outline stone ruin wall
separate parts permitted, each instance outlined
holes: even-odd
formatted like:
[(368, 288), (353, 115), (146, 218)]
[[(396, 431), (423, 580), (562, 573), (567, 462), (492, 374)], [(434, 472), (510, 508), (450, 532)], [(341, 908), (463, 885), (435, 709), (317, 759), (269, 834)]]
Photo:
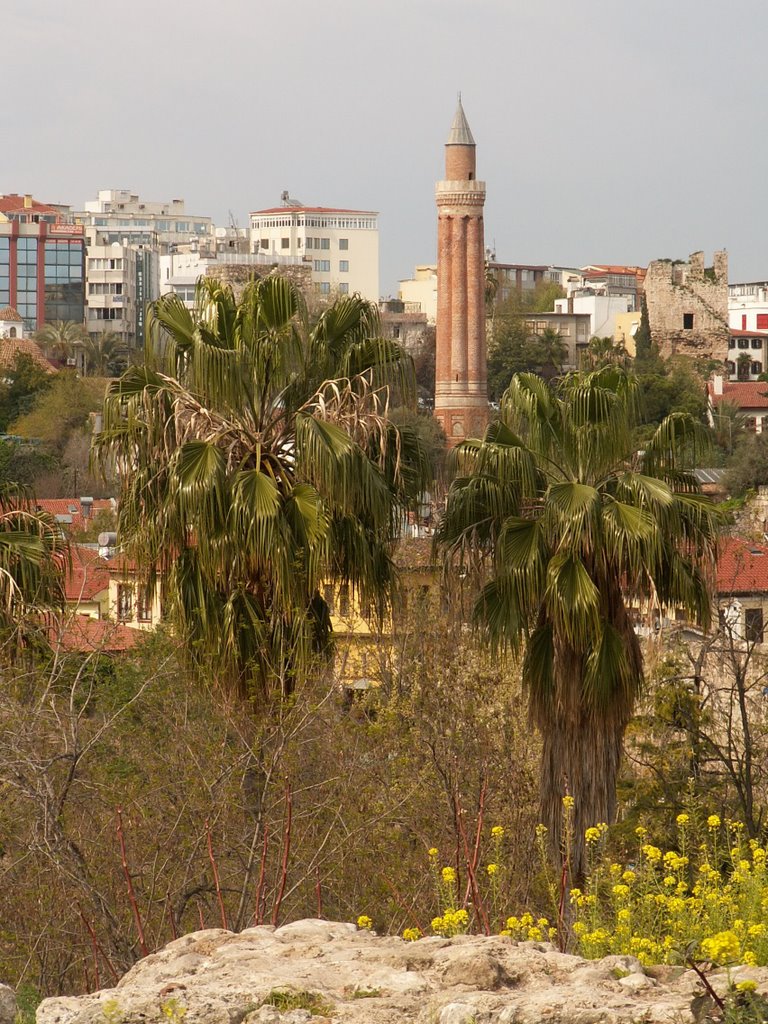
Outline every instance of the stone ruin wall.
[[(657, 344), (662, 356), (682, 355), (725, 361), (728, 355), (729, 337), (728, 314), (728, 264), (726, 251), (715, 251), (712, 268), (705, 268), (703, 251), (692, 253), (688, 261), (655, 260), (650, 263), (644, 285), (650, 331), (653, 342)], [(684, 327), (685, 314), (693, 315), (693, 327)]]

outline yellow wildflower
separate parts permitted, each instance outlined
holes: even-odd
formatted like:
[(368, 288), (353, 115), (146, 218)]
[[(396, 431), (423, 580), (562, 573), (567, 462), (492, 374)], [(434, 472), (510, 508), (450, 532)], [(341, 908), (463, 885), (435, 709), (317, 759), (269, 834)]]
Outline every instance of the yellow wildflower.
[(498, 839), (502, 838), (505, 833), (504, 827), (498, 825), (491, 828), (491, 833), (492, 837)]
[(486, 870), (489, 876), (492, 876), (497, 873), (499, 869), (499, 865), (495, 863), (489, 863)]
[(683, 827), (689, 823), (690, 819), (688, 813), (682, 813), (677, 816), (676, 821), (679, 826)]
[(447, 884), (455, 883), (456, 879), (456, 873), (454, 867), (447, 866), (442, 868), (442, 872), (441, 872), (443, 881)]
[(430, 858), (436, 858), (438, 855), (438, 849), (434, 847), (433, 847), (429, 849), (428, 854)]
[(567, 795), (562, 798), (562, 805), (566, 810), (570, 810), (574, 807), (575, 801), (572, 796)]
[(702, 940), (701, 947), (704, 956), (718, 964), (725, 964), (737, 960), (740, 954), (740, 941), (733, 930), (719, 932), (712, 936)]
[(419, 939), (422, 935), (421, 930), (417, 928), (405, 928), (403, 932), (403, 939), (407, 941), (415, 941)]
[(368, 930), (372, 929), (373, 925), (373, 921), (369, 916), (365, 915), (360, 915), (357, 919), (357, 927), (362, 930)]
[(601, 834), (600, 830), (596, 827), (591, 827), (586, 829), (585, 835), (586, 843), (591, 844), (598, 842), (600, 838)]
[(744, 992), (751, 992), (756, 990), (757, 986), (757, 982), (751, 979), (747, 979), (736, 983), (735, 987), (737, 991)]
[(714, 830), (718, 829), (721, 824), (721, 820), (719, 816), (715, 814), (711, 814), (707, 819), (707, 825), (709, 829)]

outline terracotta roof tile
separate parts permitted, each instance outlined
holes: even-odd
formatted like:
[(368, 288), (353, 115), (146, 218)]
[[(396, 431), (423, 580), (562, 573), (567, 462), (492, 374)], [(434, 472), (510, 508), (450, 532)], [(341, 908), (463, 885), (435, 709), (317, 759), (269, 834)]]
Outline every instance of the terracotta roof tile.
[(768, 408), (768, 382), (762, 381), (723, 381), (723, 395), (716, 395), (711, 381), (706, 385), (712, 404), (716, 406), (725, 401), (736, 403), (742, 409), (763, 409)]
[(71, 516), (72, 522), (61, 524), (66, 528), (65, 532), (75, 533), (80, 532), (88, 528), (94, 516), (102, 511), (115, 511), (116, 505), (113, 499), (95, 499), (92, 506), (91, 516), (87, 518), (83, 517), (79, 498), (70, 498), (46, 499), (36, 499), (35, 505), (39, 510), (47, 512), (53, 516)]
[(7, 306), (0, 309), (0, 321), (9, 322), (16, 322), (23, 323), (23, 319), (19, 313), (12, 306)]
[(100, 593), (108, 589), (110, 574), (110, 563), (99, 555), (98, 550), (80, 545), (74, 545), (71, 550), (72, 560), (72, 566), (65, 582), (65, 595), (68, 602), (75, 603), (92, 600)]
[[(6, 369), (14, 367), (17, 355), (29, 355), (33, 361), (48, 373), (55, 373), (56, 369), (44, 355), (39, 346), (29, 338), (8, 338), (2, 337), (0, 341), (0, 368)], [(4, 319), (1, 314), (0, 319)]]
[(50, 640), (53, 645), (65, 651), (85, 653), (118, 653), (126, 651), (135, 646), (141, 638), (143, 631), (130, 628), (122, 624), (92, 618), (86, 615), (75, 614), (64, 618), (50, 628)]
[(768, 592), (768, 546), (758, 543), (754, 543), (739, 537), (728, 537), (722, 542), (717, 561), (717, 593), (723, 595)]
[(346, 209), (340, 208), (310, 207), (304, 206), (282, 206), (254, 211), (251, 211), (251, 216), (282, 214), (307, 213), (332, 214), (361, 214), (371, 216), (377, 215), (375, 211)]

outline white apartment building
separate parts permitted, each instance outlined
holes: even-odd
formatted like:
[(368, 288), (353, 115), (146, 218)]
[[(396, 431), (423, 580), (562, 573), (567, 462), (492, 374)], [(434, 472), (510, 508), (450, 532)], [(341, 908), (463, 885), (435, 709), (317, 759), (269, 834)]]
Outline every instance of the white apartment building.
[(83, 210), (73, 213), (74, 223), (98, 229), (105, 244), (129, 242), (155, 248), (162, 252), (176, 251), (181, 247), (215, 251), (215, 229), (210, 217), (189, 215), (186, 211), (184, 199), (174, 199), (167, 202), (148, 202), (129, 190), (106, 189), (99, 191), (96, 200), (85, 202)]
[(298, 259), (311, 267), (313, 285), (321, 295), (358, 293), (368, 301), (379, 302), (379, 240), (377, 212), (304, 206), (283, 193), (283, 206), (255, 211), (250, 214), (251, 253), (255, 255)]
[(128, 349), (141, 348), (144, 342), (144, 329), (147, 304), (159, 296), (158, 256), (156, 248), (129, 242), (106, 242), (98, 229), (86, 228), (86, 326), (89, 334), (96, 335), (107, 330), (117, 335)]
[(732, 283), (728, 288), (728, 315), (730, 328), (741, 331), (763, 331), (768, 330), (768, 282)]

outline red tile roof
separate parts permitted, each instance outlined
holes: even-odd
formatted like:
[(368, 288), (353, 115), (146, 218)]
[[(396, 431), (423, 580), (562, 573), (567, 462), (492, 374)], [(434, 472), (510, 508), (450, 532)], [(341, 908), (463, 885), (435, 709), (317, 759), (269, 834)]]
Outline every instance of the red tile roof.
[(768, 409), (768, 382), (762, 381), (723, 381), (723, 395), (715, 395), (712, 381), (707, 383), (707, 390), (712, 403), (715, 406), (725, 401), (736, 403), (740, 409)]
[(69, 652), (92, 653), (121, 653), (133, 647), (141, 640), (142, 631), (130, 628), (122, 624), (92, 618), (86, 615), (76, 614), (64, 618), (50, 628), (50, 639), (53, 646)]
[(110, 563), (101, 557), (96, 549), (86, 547), (75, 544), (72, 548), (72, 566), (65, 583), (65, 595), (68, 602), (75, 603), (92, 600), (101, 592), (108, 589), (110, 573)]
[[(27, 355), (48, 374), (57, 373), (56, 369), (44, 355), (39, 346), (29, 338), (9, 338), (1, 337), (0, 342), (0, 368), (14, 368), (17, 355)], [(0, 311), (0, 320), (9, 319), (4, 317)]]
[(749, 594), (768, 591), (768, 546), (758, 543), (754, 543), (739, 537), (728, 537), (722, 542), (717, 561), (717, 591), (719, 595)]
[(25, 212), (34, 213), (46, 213), (55, 214), (60, 213), (56, 208), (32, 199), (31, 200), (31, 205), (25, 207), (25, 195), (12, 194), (0, 195), (0, 212), (5, 213)]
[(756, 330), (752, 331), (730, 328), (729, 332), (731, 336), (742, 337), (764, 337), (768, 336), (768, 331)]
[(70, 515), (72, 519), (72, 524), (61, 524), (66, 527), (66, 532), (80, 532), (88, 528), (94, 515), (102, 511), (113, 511), (116, 507), (112, 499), (94, 499), (90, 518), (83, 518), (79, 498), (59, 498), (57, 499), (37, 499), (35, 503), (37, 508), (54, 516)]
[(298, 206), (282, 206), (254, 211), (251, 211), (251, 216), (279, 214), (309, 213), (332, 214), (362, 214), (372, 216), (376, 216), (376, 211), (346, 209), (338, 208), (334, 208)]
[(9, 322), (23, 322), (23, 319), (17, 311), (12, 306), (7, 306), (0, 309), (0, 321)]

